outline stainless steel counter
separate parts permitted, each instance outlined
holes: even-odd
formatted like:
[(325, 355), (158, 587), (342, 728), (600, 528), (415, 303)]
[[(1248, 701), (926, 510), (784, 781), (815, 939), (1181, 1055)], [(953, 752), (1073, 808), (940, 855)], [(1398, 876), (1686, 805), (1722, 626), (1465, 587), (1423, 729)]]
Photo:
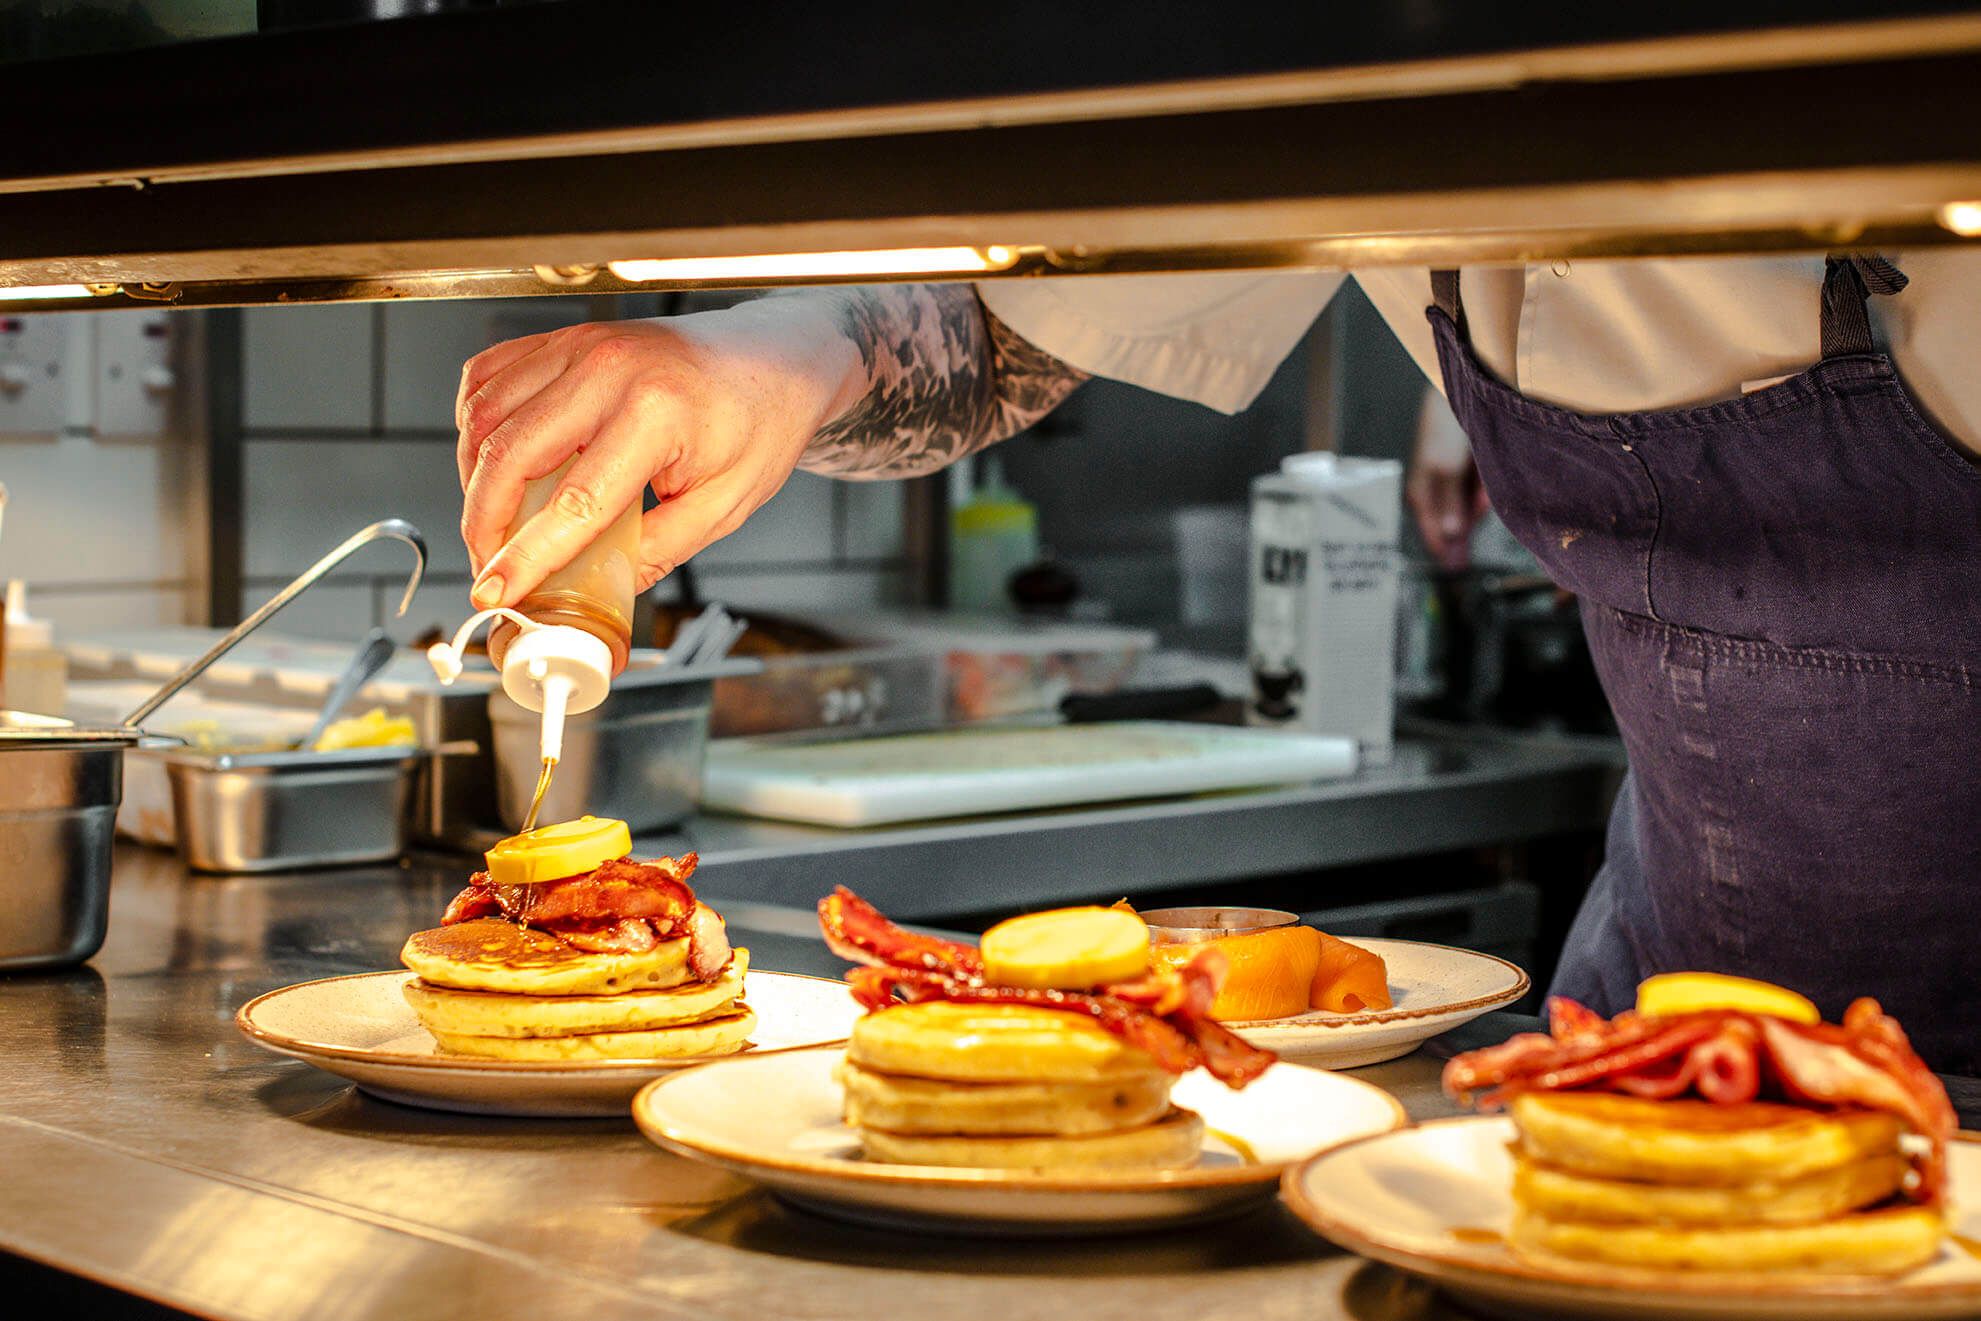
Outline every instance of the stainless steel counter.
[[(1167, 887), (1343, 866), (1602, 829), (1623, 759), (1612, 740), (1520, 737), (1441, 730), (1399, 740), (1394, 760), (1342, 779), (1284, 788), (844, 831), (714, 815), (693, 819), (681, 832), (639, 841), (649, 852), (700, 851), (702, 887), (713, 896), (808, 908), (833, 882), (847, 882), (892, 915), (909, 920), (959, 912), (959, 895), (984, 894), (986, 909), (1135, 895)], [(1310, 907), (1324, 907), (1330, 896), (1317, 893)]]
[[(109, 942), (91, 967), (59, 976), (0, 980), (0, 1249), (190, 1311), (225, 1318), (586, 1318), (633, 1316), (864, 1321), (895, 1307), (930, 1316), (1036, 1321), (1223, 1317), (1423, 1321), (1456, 1315), (1419, 1284), (1332, 1250), (1274, 1205), (1221, 1225), (1120, 1239), (1065, 1243), (911, 1237), (850, 1228), (787, 1209), (742, 1181), (651, 1148), (626, 1122), (481, 1120), (371, 1101), (337, 1079), (250, 1046), (230, 1024), (234, 1008), (262, 990), (309, 978), (392, 966), (404, 933), (433, 921), (462, 876), (459, 862), (237, 879), (190, 878), (169, 855), (127, 848), (117, 858)], [(731, 925), (764, 967), (827, 972), (835, 965), (792, 912), (731, 905)], [(1418, 1117), (1448, 1112), (1435, 1087), (1436, 1061), (1424, 1053), (1361, 1073), (1396, 1092)], [(811, 870), (808, 899), (833, 878), (823, 867)], [(107, 1296), (91, 1298), (91, 1315), (111, 1311)]]

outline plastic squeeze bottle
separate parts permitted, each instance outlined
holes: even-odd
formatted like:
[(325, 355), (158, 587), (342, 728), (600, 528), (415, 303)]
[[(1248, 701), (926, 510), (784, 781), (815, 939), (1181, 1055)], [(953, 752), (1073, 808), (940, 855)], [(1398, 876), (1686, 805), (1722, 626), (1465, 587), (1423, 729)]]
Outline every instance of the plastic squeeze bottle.
[(1036, 508), (1004, 482), (1001, 464), (995, 455), (983, 457), (984, 483), (951, 514), (949, 603), (953, 609), (981, 613), (1010, 613), (1013, 607), (1007, 585), (1014, 574), (1036, 562), (1040, 556)]
[[(498, 660), (504, 692), (526, 710), (540, 713), (540, 774), (522, 832), (531, 832), (560, 755), (566, 715), (591, 710), (605, 701), (616, 665), (607, 641), (589, 629), (567, 624), (537, 622), (512, 609), (498, 608), (478, 612), (463, 623), (451, 642), (435, 643), (426, 654), (440, 682), (450, 685), (462, 672), (462, 652), (475, 629), (486, 620), (497, 619), (508, 628), (511, 640)], [(624, 665), (623, 634), (618, 664)]]
[[(589, 545), (513, 607), (513, 616), (542, 625), (566, 626), (590, 634), (606, 646), (610, 654), (608, 676), (616, 676), (627, 665), (639, 558), (640, 502), (636, 499)], [(526, 484), (520, 509), (504, 535), (512, 538), (528, 519), (548, 506), (575, 455), (552, 473)], [(505, 616), (489, 634), (489, 654), (495, 665), (506, 673), (506, 654), (518, 639), (520, 625)]]
[(12, 709), (51, 715), (61, 714), (66, 704), (66, 657), (54, 646), (52, 626), (47, 620), (34, 618), (27, 613), (25, 583), (18, 579), (7, 582), (5, 596), (4, 641), (0, 661), (4, 668), (6, 702)]

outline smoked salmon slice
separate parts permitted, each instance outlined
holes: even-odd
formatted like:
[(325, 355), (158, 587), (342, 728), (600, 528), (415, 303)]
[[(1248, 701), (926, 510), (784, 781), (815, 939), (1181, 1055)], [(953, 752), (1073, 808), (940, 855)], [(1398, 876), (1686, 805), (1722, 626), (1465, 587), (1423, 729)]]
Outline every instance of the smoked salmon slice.
[(1384, 960), (1373, 952), (1330, 935), (1317, 932), (1321, 943), (1319, 964), (1311, 983), (1310, 1002), (1312, 1008), (1332, 1012), (1351, 1013), (1391, 1008), (1393, 1003)]

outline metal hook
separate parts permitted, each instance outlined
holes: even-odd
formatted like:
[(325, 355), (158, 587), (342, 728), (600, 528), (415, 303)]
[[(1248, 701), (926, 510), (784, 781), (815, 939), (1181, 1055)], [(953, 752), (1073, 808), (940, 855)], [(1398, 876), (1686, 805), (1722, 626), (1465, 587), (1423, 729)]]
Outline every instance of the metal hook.
[(415, 552), (415, 563), (396, 615), (404, 616), (423, 580), (428, 554), (423, 536), (414, 525), (397, 518), (376, 522), (345, 540), (228, 633), (209, 650), (178, 673), (123, 721), (125, 726), (137, 726), (205, 671), (208, 667), (358, 549), (374, 541), (389, 538), (405, 542)]

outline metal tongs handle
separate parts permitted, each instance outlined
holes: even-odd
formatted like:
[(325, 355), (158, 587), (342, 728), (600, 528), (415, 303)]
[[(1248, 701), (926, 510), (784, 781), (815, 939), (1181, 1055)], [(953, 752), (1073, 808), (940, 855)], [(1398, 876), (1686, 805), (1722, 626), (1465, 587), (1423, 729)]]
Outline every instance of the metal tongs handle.
[(405, 542), (415, 552), (415, 563), (396, 614), (403, 617), (422, 581), (427, 561), (427, 550), (422, 534), (411, 523), (395, 518), (374, 523), (337, 546), (181, 671), (124, 719), (123, 724), (135, 728), (194, 680), (211, 665), (346, 558), (372, 541), (389, 538)]

